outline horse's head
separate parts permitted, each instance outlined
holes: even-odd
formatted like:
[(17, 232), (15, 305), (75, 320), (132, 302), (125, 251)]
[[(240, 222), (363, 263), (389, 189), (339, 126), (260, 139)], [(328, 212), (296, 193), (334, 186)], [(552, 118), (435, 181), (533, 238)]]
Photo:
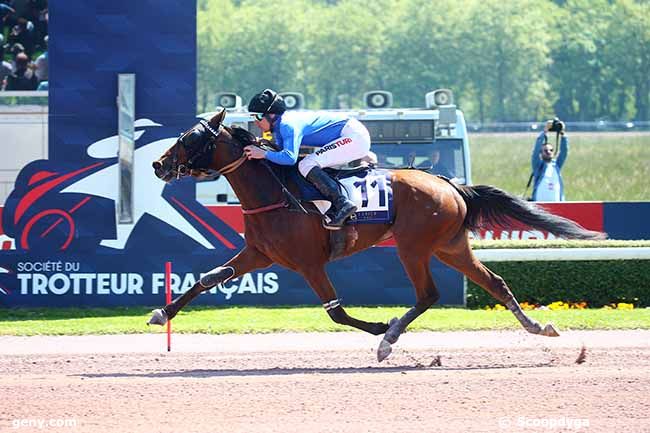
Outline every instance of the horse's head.
[(222, 123), (225, 117), (225, 110), (222, 110), (208, 121), (202, 120), (191, 128), (183, 133), (179, 138), (158, 160), (154, 161), (152, 165), (156, 176), (166, 182), (190, 175), (200, 179), (213, 179), (221, 173), (226, 175), (232, 167), (245, 161), (240, 141), (233, 140), (233, 131), (223, 126)]

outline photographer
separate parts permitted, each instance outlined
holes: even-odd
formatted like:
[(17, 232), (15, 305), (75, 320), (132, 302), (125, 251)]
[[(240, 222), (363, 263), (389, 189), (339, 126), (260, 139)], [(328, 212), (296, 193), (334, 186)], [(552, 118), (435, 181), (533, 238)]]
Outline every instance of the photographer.
[[(546, 122), (544, 129), (538, 136), (533, 149), (531, 158), (532, 178), (533, 182), (532, 201), (544, 201), (551, 202), (564, 201), (564, 187), (562, 177), (560, 172), (568, 155), (568, 139), (565, 133), (565, 124), (557, 118)], [(560, 151), (558, 156), (556, 147), (559, 141), (560, 147)], [(555, 136), (555, 140), (550, 140), (548, 135)]]

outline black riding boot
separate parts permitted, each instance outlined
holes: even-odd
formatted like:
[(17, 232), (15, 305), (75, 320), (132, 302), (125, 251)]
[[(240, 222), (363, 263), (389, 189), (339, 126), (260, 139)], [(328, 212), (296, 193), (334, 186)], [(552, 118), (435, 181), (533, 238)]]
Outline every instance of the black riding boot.
[(341, 194), (337, 182), (333, 179), (319, 167), (313, 167), (305, 178), (310, 182), (330, 201), (332, 205), (331, 209), (327, 212), (331, 219), (330, 223), (323, 222), (324, 227), (331, 230), (337, 230), (341, 229), (346, 219), (352, 215), (357, 209), (354, 203)]

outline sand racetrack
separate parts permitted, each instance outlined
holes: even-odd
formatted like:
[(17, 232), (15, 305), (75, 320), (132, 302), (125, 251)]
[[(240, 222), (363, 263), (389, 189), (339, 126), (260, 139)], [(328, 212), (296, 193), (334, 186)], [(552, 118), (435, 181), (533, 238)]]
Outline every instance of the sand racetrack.
[[(520, 332), (495, 332), (407, 333), (401, 338), (389, 359), (378, 365), (374, 353), (380, 338), (358, 333), (244, 335), (240, 336), (174, 335), (172, 353), (166, 353), (163, 334), (75, 337), (0, 337), (0, 431), (105, 432), (349, 432), (540, 432), (563, 431), (600, 432), (650, 432), (650, 331), (567, 331), (559, 338), (536, 337)], [(585, 363), (575, 363), (583, 343), (587, 349)]]

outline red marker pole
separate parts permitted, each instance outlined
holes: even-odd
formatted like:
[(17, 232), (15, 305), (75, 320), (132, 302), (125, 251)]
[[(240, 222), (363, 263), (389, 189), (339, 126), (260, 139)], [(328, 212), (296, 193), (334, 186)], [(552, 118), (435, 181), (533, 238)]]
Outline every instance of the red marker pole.
[[(171, 262), (166, 262), (165, 267), (165, 287), (166, 301), (166, 305), (170, 304), (172, 299), (171, 296)], [(171, 350), (171, 320), (167, 320), (167, 351), (170, 352)]]

